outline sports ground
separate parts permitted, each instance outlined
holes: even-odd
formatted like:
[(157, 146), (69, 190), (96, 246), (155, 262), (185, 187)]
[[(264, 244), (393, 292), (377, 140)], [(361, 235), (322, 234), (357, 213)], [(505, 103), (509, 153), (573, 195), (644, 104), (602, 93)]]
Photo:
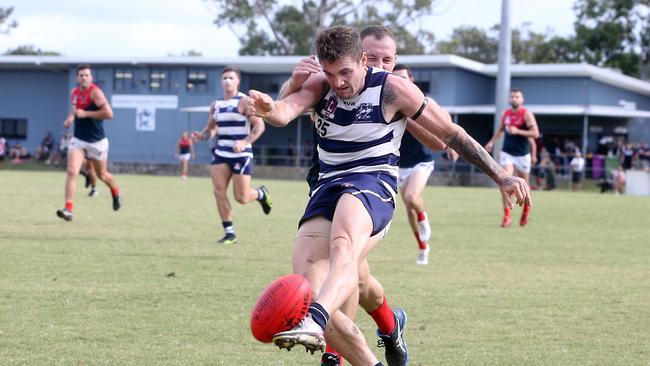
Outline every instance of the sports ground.
[[(267, 184), (274, 202), (272, 214), (265, 216), (255, 201), (246, 207), (233, 203), (239, 243), (226, 247), (215, 244), (222, 234), (209, 179), (130, 175), (117, 175), (124, 198), (122, 211), (112, 212), (109, 192), (101, 184), (99, 198), (86, 198), (78, 191), (73, 222), (58, 220), (54, 211), (62, 205), (65, 174), (61, 171), (32, 171), (0, 170), (0, 365), (317, 365), (320, 357), (295, 349), (289, 353), (255, 341), (249, 332), (249, 314), (259, 292), (274, 278), (290, 272), (293, 235), (306, 201), (305, 182), (254, 179), (254, 185)], [(409, 317), (406, 333), (412, 365), (649, 365), (650, 353), (650, 199), (591, 192), (533, 192), (534, 206), (530, 226), (500, 229), (501, 203), (497, 190), (487, 188), (427, 187), (424, 195), (433, 229), (429, 266), (415, 266), (417, 250), (400, 202), (388, 237), (370, 254), (371, 269), (385, 287), (390, 305), (405, 307)], [(370, 318), (359, 312), (358, 322), (372, 347), (383, 361), (383, 350), (374, 348), (376, 340)]]

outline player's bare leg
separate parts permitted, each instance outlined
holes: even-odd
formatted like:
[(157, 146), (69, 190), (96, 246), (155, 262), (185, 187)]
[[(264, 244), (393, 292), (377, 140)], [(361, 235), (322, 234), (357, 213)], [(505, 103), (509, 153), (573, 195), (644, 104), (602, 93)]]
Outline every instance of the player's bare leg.
[(86, 188), (90, 187), (90, 191), (88, 195), (90, 197), (96, 197), (97, 195), (96, 187), (97, 183), (97, 175), (95, 172), (95, 168), (94, 170), (93, 165), (86, 160), (84, 164), (86, 172), (85, 171), (86, 177)]
[[(330, 265), (329, 253), (331, 222), (321, 217), (316, 217), (301, 225), (297, 235), (294, 250), (293, 264), (294, 272), (302, 274), (307, 278), (310, 283), (314, 299), (319, 296), (321, 287), (327, 277)], [(357, 307), (358, 291), (355, 292), (330, 319), (323, 335), (327, 340), (328, 344), (353, 365), (376, 365), (378, 361), (369, 349), (362, 334), (350, 318), (354, 316)], [(325, 344), (317, 340), (315, 345), (304, 345), (313, 351), (323, 348)], [(290, 348), (299, 342), (279, 343), (280, 348)], [(318, 338), (318, 334), (315, 335), (314, 339)], [(317, 328), (316, 333), (321, 330)]]
[(271, 210), (271, 202), (268, 190), (264, 185), (256, 189), (251, 187), (251, 175), (233, 174), (232, 178), (233, 182), (233, 192), (236, 201), (241, 204), (246, 204), (252, 201), (257, 200), (260, 204), (264, 213), (269, 214)]
[(57, 210), (57, 216), (67, 221), (71, 221), (73, 218), (73, 200), (76, 190), (76, 178), (84, 161), (85, 155), (84, 151), (80, 149), (70, 149), (67, 156), (67, 164), (65, 190), (65, 206), (63, 209)]
[(258, 193), (256, 189), (251, 188), (251, 176), (242, 174), (233, 174), (232, 177), (233, 187), (233, 191), (234, 197), (237, 202), (241, 204), (246, 204), (258, 198)]
[(88, 159), (87, 161), (90, 166), (92, 166), (92, 169), (99, 179), (105, 183), (109, 187), (113, 200), (113, 210), (116, 211), (121, 208), (121, 198), (119, 190), (114, 178), (112, 174), (108, 171), (107, 166), (107, 161), (105, 158), (104, 160)]
[(218, 242), (224, 244), (234, 244), (236, 241), (234, 230), (232, 224), (232, 207), (227, 195), (227, 190), (232, 174), (230, 167), (226, 164), (215, 164), (211, 166), (211, 175), (213, 186), (213, 191), (219, 215), (226, 231), (225, 236)]
[[(505, 228), (510, 226), (512, 221), (511, 216), (511, 211), (506, 200), (502, 197), (503, 208), (504, 210), (504, 215), (502, 220), (501, 227)], [(506, 171), (508, 175), (513, 175), (515, 170), (514, 165), (510, 164), (507, 164), (503, 166), (504, 170)]]
[(418, 256), (416, 263), (420, 265), (424, 265), (428, 264), (428, 257), (430, 249), (428, 243), (431, 234), (431, 230), (427, 215), (424, 209), (424, 202), (422, 198), (422, 193), (429, 177), (429, 173), (421, 169), (417, 169), (409, 176), (407, 180), (400, 189), (401, 194), (406, 208), (409, 224), (417, 240), (419, 249)]
[[(522, 214), (520, 220), (520, 226), (525, 226), (528, 222), (530, 217), (531, 207), (527, 205), (524, 205), (522, 212)], [(529, 172), (526, 172), (515, 169), (514, 175), (521, 177), (523, 179), (528, 183), (529, 181)]]
[(329, 248), (330, 248), (330, 270), (321, 290), (320, 294), (316, 301), (328, 312), (337, 310), (358, 287), (358, 268), (362, 262), (373, 248), (369, 240), (372, 229), (372, 221), (368, 212), (360, 200), (351, 194), (346, 193), (339, 198), (333, 218)]
[(181, 166), (182, 170), (181, 175), (182, 178), (186, 178), (187, 177), (188, 169), (188, 161), (189, 160), (183, 159), (181, 161)]

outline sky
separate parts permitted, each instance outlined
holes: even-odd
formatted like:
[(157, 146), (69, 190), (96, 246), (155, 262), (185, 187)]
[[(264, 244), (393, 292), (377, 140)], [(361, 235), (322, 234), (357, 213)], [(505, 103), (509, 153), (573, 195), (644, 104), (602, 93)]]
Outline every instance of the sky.
[[(112, 0), (99, 2), (84, 0), (0, 0), (0, 7), (14, 7), (13, 17), (19, 24), (8, 35), (0, 34), (0, 54), (20, 45), (33, 45), (43, 50), (59, 52), (66, 56), (79, 57), (162, 57), (170, 55), (179, 55), (190, 50), (198, 51), (209, 57), (232, 57), (238, 54), (239, 42), (228, 27), (218, 28), (213, 23), (216, 12), (213, 4), (204, 0)], [(463, 25), (472, 25), (486, 29), (500, 21), (501, 0), (437, 0), (433, 14), (419, 21), (419, 26), (434, 32), (437, 40), (447, 39), (454, 28)], [(572, 9), (573, 0), (511, 0), (511, 23), (514, 28), (528, 22), (531, 30), (538, 32), (550, 32), (555, 35), (566, 36), (573, 33), (574, 13)]]

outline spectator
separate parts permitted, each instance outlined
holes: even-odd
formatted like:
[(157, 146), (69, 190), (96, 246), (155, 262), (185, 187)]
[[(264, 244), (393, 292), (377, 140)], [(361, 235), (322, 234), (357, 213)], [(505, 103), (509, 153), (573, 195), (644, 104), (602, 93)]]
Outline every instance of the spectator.
[(624, 170), (629, 170), (632, 166), (632, 160), (634, 153), (634, 151), (632, 143), (627, 143), (622, 149), (621, 151), (620, 160), (621, 165)]
[(64, 131), (61, 135), (57, 149), (53, 155), (52, 153), (46, 163), (56, 165), (56, 166), (60, 165), (62, 161), (67, 161), (67, 157), (68, 147), (72, 138), (72, 133), (68, 131)]
[(6, 141), (4, 138), (0, 137), (0, 161), (4, 161), (7, 154), (7, 148)]
[(575, 148), (574, 156), (570, 162), (570, 166), (572, 174), (572, 191), (579, 191), (581, 190), (583, 174), (585, 164), (585, 160), (582, 155), (579, 149)]
[(23, 162), (23, 160), (29, 159), (30, 155), (25, 147), (20, 144), (21, 143), (16, 143), (16, 144), (10, 151), (10, 159), (11, 159), (13, 163), (19, 163)]
[(53, 148), (54, 142), (51, 131), (47, 131), (46, 134), (41, 143), (37, 148), (36, 152), (36, 156), (35, 156), (37, 160), (42, 161), (48, 160)]
[(540, 163), (540, 173), (543, 177), (543, 186), (544, 190), (552, 190), (556, 188), (555, 171), (556, 167), (550, 154), (545, 148), (542, 154), (542, 159)]
[(612, 175), (613, 175), (614, 194), (618, 195), (624, 193), (625, 181), (625, 171), (622, 165), (619, 165), (617, 169), (613, 171)]

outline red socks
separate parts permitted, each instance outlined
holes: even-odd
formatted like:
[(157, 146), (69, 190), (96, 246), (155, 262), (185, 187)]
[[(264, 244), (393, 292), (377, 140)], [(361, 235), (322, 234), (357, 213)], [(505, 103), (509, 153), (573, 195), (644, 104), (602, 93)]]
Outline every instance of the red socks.
[(112, 196), (115, 197), (119, 196), (119, 188), (115, 187), (116, 188), (111, 189)]
[(393, 332), (395, 325), (395, 318), (391, 308), (390, 308), (387, 303), (385, 295), (382, 304), (378, 308), (368, 314), (374, 319), (374, 320), (378, 327), (380, 333), (384, 335), (389, 335)]
[(414, 234), (418, 242), (419, 248), (420, 249), (422, 250), (427, 248), (427, 243), (421, 240), (419, 236), (419, 233), (414, 233)]
[(425, 220), (426, 219), (425, 212), (423, 211), (419, 213), (418, 212), (417, 219), (420, 222)]
[(332, 347), (328, 344), (326, 344), (326, 347), (325, 352), (328, 353), (334, 354), (339, 356), (340, 357), (340, 361), (339, 365), (343, 365), (344, 361), (344, 360), (338, 352)]
[(65, 204), (65, 209), (70, 212), (72, 212), (73, 208), (73, 202), (71, 201), (66, 201)]
[(509, 207), (505, 207), (507, 208), (504, 208), (504, 217), (510, 217), (510, 215), (511, 211)]

